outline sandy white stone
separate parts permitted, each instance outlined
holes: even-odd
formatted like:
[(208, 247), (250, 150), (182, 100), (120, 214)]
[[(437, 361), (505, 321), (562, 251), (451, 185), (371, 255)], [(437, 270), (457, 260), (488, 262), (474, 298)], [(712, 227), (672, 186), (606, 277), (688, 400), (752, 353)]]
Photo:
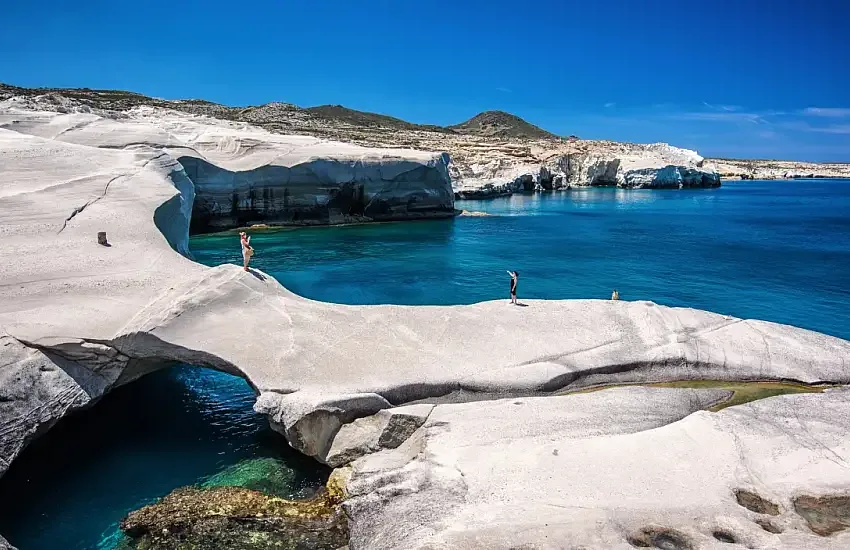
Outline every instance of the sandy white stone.
[[(728, 548), (713, 535), (722, 530), (738, 543), (750, 548), (839, 549), (850, 545), (850, 532), (824, 537), (814, 535), (794, 509), (792, 499), (802, 494), (847, 494), (850, 463), (850, 390), (777, 397), (712, 413), (700, 410), (719, 396), (714, 391), (628, 387), (562, 397), (530, 398), (436, 406), (423, 426), (399, 449), (382, 451), (355, 461), (348, 485), (350, 496), (345, 505), (352, 519), (352, 550), (439, 548), (491, 549), (634, 548), (627, 540), (648, 527), (672, 529), (681, 534), (687, 545), (666, 542), (658, 548)], [(750, 490), (780, 506), (779, 516), (757, 514), (736, 503), (735, 490)], [(755, 522), (766, 519), (783, 532), (771, 535)]]

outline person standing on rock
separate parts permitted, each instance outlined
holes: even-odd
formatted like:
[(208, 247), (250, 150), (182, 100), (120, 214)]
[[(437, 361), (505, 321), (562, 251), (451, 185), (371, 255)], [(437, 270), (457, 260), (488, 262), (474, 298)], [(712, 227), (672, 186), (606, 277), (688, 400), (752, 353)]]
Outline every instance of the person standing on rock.
[(243, 261), (243, 266), (245, 271), (249, 271), (248, 267), (251, 257), (253, 256), (254, 250), (250, 245), (250, 237), (244, 231), (240, 233), (240, 238), (242, 251)]
[(517, 305), (517, 298), (516, 294), (518, 281), (518, 271), (507, 271), (511, 278), (510, 291), (511, 300), (511, 304)]

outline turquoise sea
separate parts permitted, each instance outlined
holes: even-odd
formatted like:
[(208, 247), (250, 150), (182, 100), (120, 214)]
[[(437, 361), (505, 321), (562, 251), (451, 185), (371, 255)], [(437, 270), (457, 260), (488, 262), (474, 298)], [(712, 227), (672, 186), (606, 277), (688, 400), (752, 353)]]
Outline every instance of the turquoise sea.
[[(615, 288), (625, 300), (651, 300), (664, 305), (693, 307), (743, 317), (787, 323), (850, 339), (850, 180), (732, 181), (717, 189), (675, 190), (589, 189), (515, 196), (484, 201), (459, 201), (456, 207), (492, 215), (447, 220), (257, 232), (251, 237), (256, 253), (251, 265), (269, 273), (294, 292), (313, 299), (350, 304), (462, 304), (509, 297), (508, 269), (520, 271), (519, 296), (526, 298), (609, 298)], [(238, 235), (231, 233), (194, 237), (190, 248), (201, 264), (242, 263)]]
[[(457, 203), (459, 208), (491, 215), (447, 220), (257, 232), (251, 238), (257, 252), (253, 265), (271, 274), (292, 290), (310, 298), (344, 303), (453, 304), (508, 298), (508, 269), (520, 271), (519, 298), (608, 298), (615, 287), (626, 300), (648, 300), (797, 325), (850, 339), (850, 181), (846, 180), (728, 182), (718, 189), (669, 191), (590, 189)], [(192, 367), (181, 367), (154, 374), (110, 394), (94, 408), (66, 419), (27, 450), (0, 481), (0, 532), (21, 550), (113, 548), (117, 523), (124, 514), (183, 485), (199, 482), (246, 458), (270, 456), (280, 458), (294, 470), (292, 495), (303, 495), (321, 484), (328, 472), (297, 454), (252, 411), (253, 393), (244, 381), (227, 375)], [(190, 246), (197, 261), (210, 265), (241, 262), (238, 235), (232, 233), (194, 237)]]

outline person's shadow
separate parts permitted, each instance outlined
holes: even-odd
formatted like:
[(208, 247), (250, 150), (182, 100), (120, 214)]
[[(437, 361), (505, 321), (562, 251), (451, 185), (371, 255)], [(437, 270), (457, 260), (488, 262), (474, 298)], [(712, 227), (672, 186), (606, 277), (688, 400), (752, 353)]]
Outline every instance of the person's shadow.
[(265, 281), (267, 278), (266, 276), (252, 268), (249, 267), (248, 270), (249, 273), (261, 281)]
[(529, 305), (524, 303), (520, 303), (518, 301), (515, 305), (519, 307), (529, 307)]

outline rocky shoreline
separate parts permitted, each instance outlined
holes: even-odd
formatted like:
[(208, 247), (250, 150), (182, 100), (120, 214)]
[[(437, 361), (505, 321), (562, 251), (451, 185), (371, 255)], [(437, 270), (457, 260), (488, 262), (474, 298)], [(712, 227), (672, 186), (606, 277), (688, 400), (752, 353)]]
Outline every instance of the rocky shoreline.
[[(311, 301), (295, 295), (266, 274), (229, 265), (207, 268), (186, 258), (195, 199), (210, 182), (191, 180), (180, 159), (205, 157), (228, 172), (305, 167), (337, 182), (377, 174), (397, 192), (407, 192), (404, 179), (413, 171), (435, 184), (432, 196), (453, 201), (443, 154), (374, 150), (295, 136), (280, 136), (249, 127), (144, 108), (120, 120), (83, 113), (58, 113), (7, 107), (0, 109), (0, 235), (0, 475), (28, 442), (77, 409), (93, 406), (107, 391), (179, 362), (242, 375), (259, 394), (255, 406), (298, 451), (339, 468), (350, 549), (571, 547), (630, 548), (641, 545), (685, 549), (735, 541), (757, 548), (846, 548), (850, 540), (843, 500), (848, 493), (850, 393), (846, 388), (769, 398), (712, 412), (706, 411), (729, 393), (713, 389), (623, 387), (579, 395), (555, 396), (552, 392), (604, 385), (691, 380), (754, 380), (850, 385), (850, 342), (798, 328), (645, 302), (587, 300), (529, 301), (527, 308), (506, 308), (501, 301), (459, 306), (348, 306)], [(777, 515), (756, 513), (738, 501), (744, 490), (776, 505)], [(271, 502), (263, 495), (234, 490), (215, 494), (263, 506)], [(444, 398), (462, 392), (475, 398), (458, 404)], [(98, 244), (97, 233), (107, 232), (110, 247)]]
[[(660, 143), (648, 145), (558, 137), (507, 113), (491, 110), (463, 123), (448, 127), (413, 124), (387, 116), (357, 111), (338, 106), (303, 108), (291, 104), (277, 103), (247, 107), (229, 107), (200, 100), (167, 101), (128, 92), (79, 89), (28, 89), (0, 84), (0, 100), (18, 108), (77, 113), (89, 113), (111, 118), (125, 118), (141, 107), (249, 124), (276, 134), (296, 134), (355, 144), (371, 148), (405, 148), (448, 153), (447, 166), (456, 198), (487, 198), (521, 192), (553, 190), (584, 186), (615, 186), (629, 188), (665, 188), (718, 187), (724, 179), (755, 179), (850, 178), (850, 164), (821, 164), (789, 161), (705, 159), (695, 152)], [(261, 191), (253, 197), (254, 202), (264, 198)]]
[(722, 179), (735, 180), (817, 179), (850, 179), (850, 164), (831, 163), (833, 164), (822, 164), (788, 161), (759, 161), (724, 159), (712, 159), (711, 163)]

